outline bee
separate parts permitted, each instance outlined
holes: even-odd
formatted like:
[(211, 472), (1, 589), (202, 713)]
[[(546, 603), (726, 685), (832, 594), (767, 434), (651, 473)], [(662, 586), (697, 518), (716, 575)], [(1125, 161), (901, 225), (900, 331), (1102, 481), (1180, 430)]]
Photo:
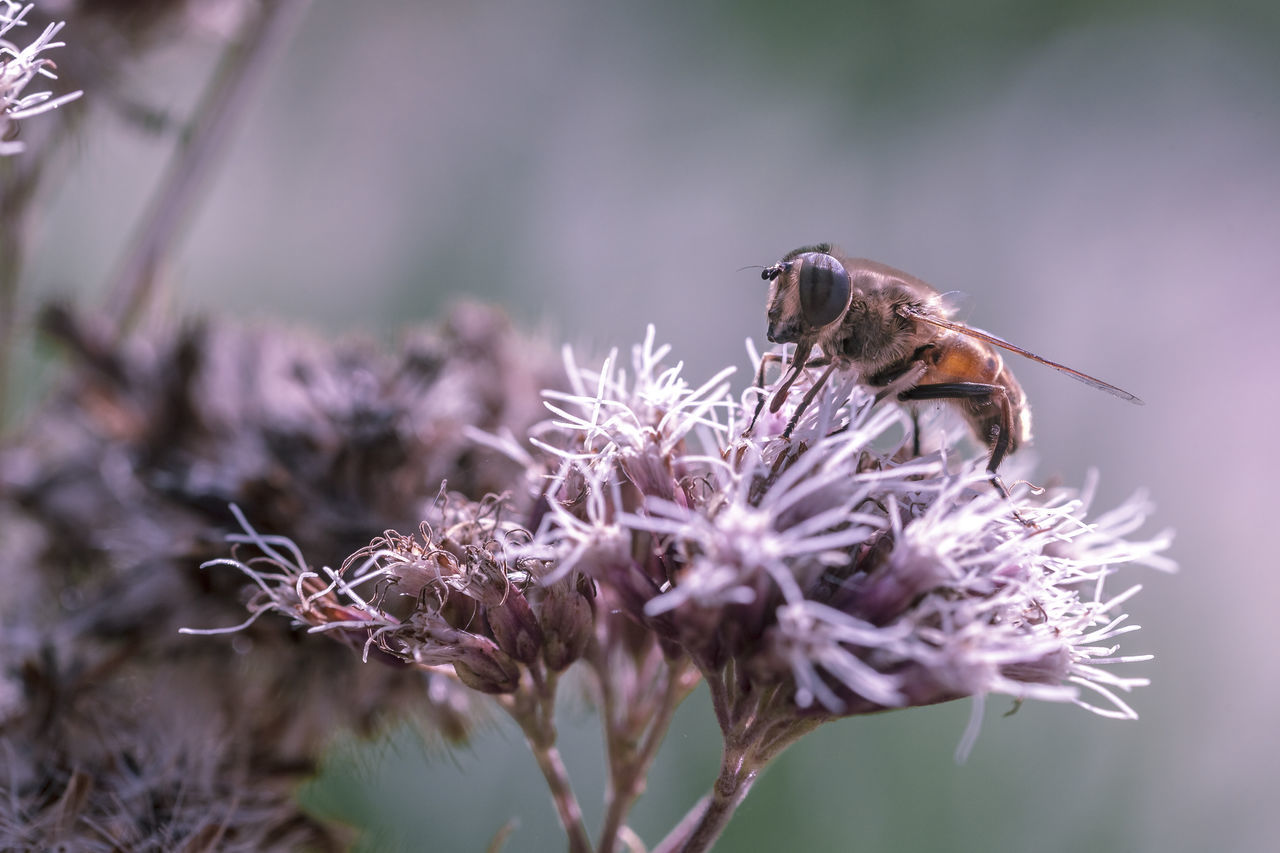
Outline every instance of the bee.
[[(927, 283), (895, 268), (867, 259), (844, 257), (826, 243), (798, 248), (762, 271), (761, 277), (771, 283), (767, 315), (769, 342), (796, 344), (788, 370), (769, 404), (770, 412), (779, 411), (792, 385), (807, 368), (825, 367), (789, 421), (783, 437), (789, 437), (802, 414), (835, 370), (856, 371), (860, 383), (876, 391), (876, 402), (894, 394), (901, 401), (943, 400), (955, 406), (988, 452), (987, 472), (999, 493), (1009, 495), (996, 473), (1001, 461), (1031, 439), (1031, 413), (1024, 392), (1002, 358), (1000, 350), (1013, 352), (1059, 371), (1090, 386), (1139, 405), (1143, 401), (1127, 391), (1066, 366), (1041, 357), (989, 333), (950, 319), (941, 294)], [(765, 356), (756, 381), (761, 390), (767, 363), (783, 360), (781, 356)], [(748, 434), (770, 397), (762, 391)], [(919, 453), (918, 429), (914, 440)], [(822, 355), (811, 358), (817, 348)]]

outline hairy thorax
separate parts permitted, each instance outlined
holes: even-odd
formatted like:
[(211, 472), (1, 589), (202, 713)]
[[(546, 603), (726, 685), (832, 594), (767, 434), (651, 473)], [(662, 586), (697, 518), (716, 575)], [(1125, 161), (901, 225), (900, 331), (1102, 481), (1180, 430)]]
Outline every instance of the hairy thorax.
[(864, 376), (874, 375), (910, 357), (933, 336), (933, 330), (918, 321), (902, 315), (897, 309), (903, 304), (920, 305), (923, 301), (919, 290), (886, 274), (864, 273), (852, 281), (854, 291), (847, 314), (829, 339), (820, 341), (825, 353), (836, 359), (846, 361)]

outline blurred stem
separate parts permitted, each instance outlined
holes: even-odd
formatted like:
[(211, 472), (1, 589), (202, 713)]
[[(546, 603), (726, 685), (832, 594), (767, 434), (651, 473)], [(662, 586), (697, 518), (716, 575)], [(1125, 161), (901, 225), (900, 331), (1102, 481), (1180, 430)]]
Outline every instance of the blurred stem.
[(195, 111), (193, 122), (181, 139), (136, 236), (108, 286), (106, 313), (118, 336), (123, 337), (149, 302), (159, 267), (174, 249), (186, 221), (196, 206), (218, 154), (225, 148), (236, 120), (248, 104), (250, 91), (259, 81), (274, 52), (282, 48), (310, 0), (263, 0), (259, 16), (247, 16), (238, 34), (228, 44)]
[(580, 808), (569, 783), (567, 770), (555, 745), (540, 744), (531, 740), (530, 743), (536, 760), (547, 782), (561, 820), (568, 835), (570, 853), (589, 853), (592, 849)]
[(665, 738), (676, 709), (699, 682), (700, 676), (684, 659), (667, 663), (661, 693), (655, 703), (646, 703), (639, 714), (629, 714), (621, 725), (614, 726), (614, 708), (605, 707), (606, 737), (610, 778), (605, 818), (599, 836), (598, 853), (612, 853), (621, 839), (623, 822), (630, 810), (644, 790), (649, 770), (660, 746)]
[(9, 413), (9, 387), (12, 357), (15, 350), (18, 325), (16, 321), (18, 289), (23, 267), (23, 237), (26, 233), (27, 215), (38, 184), (42, 165), (54, 155), (55, 139), (38, 153), (30, 152), (0, 159), (0, 428), (7, 424)]
[[(728, 695), (720, 694), (717, 704), (717, 716), (721, 718), (724, 742), (720, 770), (710, 792), (699, 800), (652, 853), (697, 853), (711, 849), (767, 765), (789, 746), (826, 720), (824, 716), (797, 717), (789, 696), (770, 691), (757, 697), (754, 702), (730, 701)], [(724, 679), (707, 676), (712, 687), (713, 701), (717, 698), (717, 686), (725, 687)], [(732, 707), (732, 717), (726, 714)]]
[(740, 751), (727, 748), (722, 757), (721, 769), (710, 793), (702, 798), (690, 814), (696, 816), (696, 820), (683, 819), (677, 828), (687, 829), (687, 837), (672, 839), (673, 843), (664, 841), (653, 853), (666, 853), (677, 850), (686, 853), (708, 850), (720, 836), (737, 808), (746, 797), (763, 768), (763, 764), (751, 759), (748, 751)]
[(516, 829), (517, 821), (513, 818), (507, 821), (499, 830), (495, 835), (486, 849), (486, 853), (500, 853)]
[(556, 747), (557, 735), (554, 722), (556, 680), (554, 674), (546, 678), (540, 668), (530, 667), (531, 683), (525, 683), (513, 696), (499, 697), (499, 703), (520, 727), (549, 788), (559, 817), (568, 837), (570, 853), (591, 853), (592, 847), (579, 803), (572, 790), (567, 769)]
[(17, 289), (21, 265), (20, 249), (22, 244), (18, 237), (20, 225), (10, 219), (7, 195), (4, 201), (5, 210), (0, 213), (0, 428), (7, 422), (10, 361), (15, 344)]

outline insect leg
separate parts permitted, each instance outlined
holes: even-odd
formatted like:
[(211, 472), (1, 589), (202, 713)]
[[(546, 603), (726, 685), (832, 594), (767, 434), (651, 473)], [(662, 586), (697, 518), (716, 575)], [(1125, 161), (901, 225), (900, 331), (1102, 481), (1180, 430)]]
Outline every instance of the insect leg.
[(799, 344), (792, 355), (790, 375), (786, 375), (781, 386), (771, 397), (764, 392), (764, 376), (767, 366), (775, 362), (784, 362), (783, 357), (775, 353), (769, 353), (762, 356), (756, 379), (756, 386), (761, 389), (761, 395), (748, 427), (743, 434), (750, 435), (758, 418), (762, 412), (766, 401), (771, 399), (770, 412), (775, 413), (779, 410), (792, 385), (806, 367), (815, 366), (828, 363), (826, 359), (816, 359), (812, 361), (806, 361), (813, 344)]
[[(794, 430), (800, 417), (811, 403), (837, 366), (835, 362), (830, 362), (825, 370), (807, 392), (788, 423), (783, 433), (783, 438), (789, 438)], [(810, 362), (811, 366), (815, 362)]]
[(755, 380), (755, 386), (763, 389), (765, 382), (765, 373), (768, 366), (775, 363), (785, 363), (785, 359), (783, 355), (773, 352), (762, 355), (759, 367)]
[(898, 394), (900, 399), (909, 399), (905, 396), (928, 370), (928, 365), (922, 361), (916, 361), (906, 368), (889, 376), (882, 373), (870, 378), (867, 382), (874, 387), (879, 387), (872, 403), (878, 403), (894, 394)]
[(812, 344), (799, 344), (796, 349), (792, 358), (793, 371), (786, 379), (782, 385), (774, 394), (769, 407), (770, 413), (776, 413), (780, 409), (788, 394), (791, 387), (808, 365), (807, 361), (808, 355), (812, 348)]
[(989, 422), (987, 435), (983, 436), (991, 451), (987, 467), (993, 485), (1001, 495), (1007, 498), (1010, 492), (997, 475), (998, 467), (1009, 451), (1013, 413), (1007, 392), (1002, 386), (988, 383), (964, 382), (952, 382), (917, 386), (901, 393), (899, 400), (920, 400), (941, 399), (983, 401), (996, 405), (995, 415)]
[(752, 417), (744, 435), (750, 435), (760, 415), (769, 396), (765, 391), (765, 371), (770, 364), (777, 363), (784, 363), (785, 359), (777, 353), (767, 353), (762, 356), (755, 380), (755, 387), (760, 389), (760, 394), (758, 402)]

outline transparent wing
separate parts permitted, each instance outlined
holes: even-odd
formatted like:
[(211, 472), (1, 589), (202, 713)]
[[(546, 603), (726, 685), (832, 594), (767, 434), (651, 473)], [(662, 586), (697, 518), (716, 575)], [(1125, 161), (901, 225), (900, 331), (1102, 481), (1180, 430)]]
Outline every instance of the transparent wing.
[(903, 315), (980, 340), (1018, 354), (1063, 373), (1087, 385), (1138, 405), (1142, 405), (1143, 401), (1135, 395), (1118, 387), (1059, 363), (1046, 359), (1007, 341), (984, 331), (949, 320), (910, 306), (902, 306), (898, 309)]

